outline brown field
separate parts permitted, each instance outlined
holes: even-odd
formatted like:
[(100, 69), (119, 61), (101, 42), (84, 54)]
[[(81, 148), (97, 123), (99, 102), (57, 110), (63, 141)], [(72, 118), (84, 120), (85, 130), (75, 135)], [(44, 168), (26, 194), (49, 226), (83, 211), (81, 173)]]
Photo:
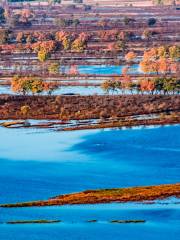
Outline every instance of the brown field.
[[(111, 95), (93, 96), (22, 96), (0, 95), (0, 119), (59, 119), (63, 120), (78, 119), (89, 119), (112, 118), (130, 116), (142, 114), (162, 113), (175, 112), (180, 112), (180, 100), (179, 95), (172, 95), (168, 96), (164, 95), (119, 95), (115, 96)], [(27, 111), (23, 112), (24, 105)]]

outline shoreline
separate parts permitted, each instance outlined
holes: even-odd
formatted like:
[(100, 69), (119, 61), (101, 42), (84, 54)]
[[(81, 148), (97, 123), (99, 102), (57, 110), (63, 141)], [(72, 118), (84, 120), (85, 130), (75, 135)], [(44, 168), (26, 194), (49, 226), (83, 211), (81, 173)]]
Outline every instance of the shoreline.
[(118, 128), (122, 129), (123, 128), (131, 129), (131, 128), (140, 126), (144, 127), (149, 126), (162, 126), (169, 125), (180, 124), (180, 117), (177, 119), (171, 119), (167, 121), (168, 120), (164, 120), (166, 121), (159, 119), (151, 121), (152, 120), (144, 120), (136, 121), (132, 122), (128, 121), (127, 122), (122, 124), (123, 123), (114, 123), (102, 124), (91, 126), (85, 126), (67, 127), (62, 130), (64, 131), (73, 131), (78, 130), (103, 129), (112, 128), (110, 129)]
[(137, 187), (121, 188), (108, 189), (92, 190), (88, 190), (81, 192), (61, 195), (50, 198), (47, 200), (26, 202), (7, 204), (0, 204), (0, 207), (4, 208), (27, 207), (53, 206), (72, 205), (88, 204), (109, 203), (117, 203), (138, 202), (151, 201), (160, 199), (164, 199), (172, 197), (180, 198), (180, 183), (173, 184), (168, 184), (152, 186)]
[(113, 129), (117, 129), (115, 128), (121, 129), (125, 128), (130, 129), (134, 127), (158, 126), (160, 126), (180, 124), (180, 112), (174, 112), (167, 114), (153, 114), (133, 116), (129, 116), (124, 118), (106, 119), (102, 120), (103, 119), (95, 119), (79, 120), (63, 121), (59, 120), (43, 119), (25, 119), (27, 120), (21, 119), (0, 119), (0, 126), (2, 127), (14, 129), (28, 128), (41, 129), (49, 129), (57, 131), (69, 131), (99, 129), (106, 129), (108, 128)]

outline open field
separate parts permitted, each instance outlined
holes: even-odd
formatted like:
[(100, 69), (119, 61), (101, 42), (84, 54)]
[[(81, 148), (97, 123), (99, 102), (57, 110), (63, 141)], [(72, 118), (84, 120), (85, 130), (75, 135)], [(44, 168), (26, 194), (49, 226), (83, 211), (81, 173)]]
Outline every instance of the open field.
[(64, 120), (79, 119), (88, 119), (111, 118), (131, 116), (141, 114), (148, 114), (157, 113), (180, 112), (180, 99), (178, 95), (171, 96), (157, 95), (130, 95), (114, 96), (110, 95), (106, 96), (22, 96), (0, 95), (0, 113), (1, 119), (59, 119)]

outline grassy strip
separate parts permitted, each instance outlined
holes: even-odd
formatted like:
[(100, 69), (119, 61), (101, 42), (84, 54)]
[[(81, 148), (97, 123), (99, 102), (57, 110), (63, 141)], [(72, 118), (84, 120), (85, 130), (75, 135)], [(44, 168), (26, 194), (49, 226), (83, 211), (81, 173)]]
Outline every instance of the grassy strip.
[(7, 224), (33, 224), (31, 223), (36, 224), (53, 223), (58, 223), (62, 221), (58, 220), (46, 220), (40, 219), (42, 220), (22, 220), (12, 221), (8, 221)]
[(119, 224), (126, 223), (144, 223), (147, 221), (143, 220), (113, 220), (109, 222), (112, 223), (121, 223)]
[(125, 127), (130, 128), (136, 126), (147, 126), (158, 125), (175, 124), (179, 124), (180, 122), (180, 117), (178, 116), (167, 116), (169, 115), (161, 117), (160, 117), (156, 119), (146, 119), (140, 120), (128, 119), (124, 121), (110, 122), (106, 123), (102, 121), (101, 123), (85, 125), (76, 126), (70, 127), (66, 127), (58, 130), (68, 131), (79, 130), (95, 129), (114, 128), (120, 128)]
[(93, 219), (91, 220), (87, 220), (87, 223), (95, 223), (99, 220)]
[(138, 187), (124, 188), (107, 189), (95, 190), (89, 190), (77, 193), (62, 195), (51, 198), (47, 200), (28, 202), (9, 204), (1, 204), (0, 207), (20, 207), (43, 206), (63, 205), (72, 204), (94, 204), (98, 203), (125, 202), (140, 202), (148, 200), (164, 199), (170, 197), (180, 197), (180, 183), (175, 183), (177, 184), (172, 184), (153, 186)]
[[(150, 116), (149, 114), (145, 115), (143, 115), (144, 119), (136, 119), (131, 116), (126, 117), (122, 118), (106, 119), (97, 120), (96, 123), (91, 123), (91, 121), (81, 122), (76, 123), (74, 126), (70, 126), (70, 122), (68, 123), (62, 121), (58, 120), (55, 122), (50, 122), (33, 124), (26, 124), (25, 120), (21, 121), (19, 120), (15, 121), (11, 121), (11, 122), (7, 121), (0, 123), (0, 127), (1, 126), (8, 128), (49, 128), (53, 129), (53, 128), (59, 131), (72, 131), (77, 130), (94, 129), (115, 128), (120, 128), (125, 127), (130, 128), (134, 126), (143, 126), (158, 125), (175, 124), (179, 124), (180, 122), (180, 112), (172, 112), (174, 113), (164, 114), (160, 114), (155, 118), (149, 118)], [(68, 125), (64, 127), (65, 123)]]
[[(13, 224), (11, 225), (18, 224), (40, 224), (55, 223), (59, 223), (63, 221), (60, 220), (19, 220), (15, 221), (9, 221), (5, 223), (8, 224)], [(129, 220), (111, 220), (107, 222), (110, 223), (117, 223), (122, 224), (126, 223), (124, 224), (131, 223), (144, 223), (147, 221), (143, 220), (135, 219), (131, 219)], [(94, 219), (92, 220), (87, 220), (86, 223), (97, 223), (98, 221), (99, 220), (94, 220)]]

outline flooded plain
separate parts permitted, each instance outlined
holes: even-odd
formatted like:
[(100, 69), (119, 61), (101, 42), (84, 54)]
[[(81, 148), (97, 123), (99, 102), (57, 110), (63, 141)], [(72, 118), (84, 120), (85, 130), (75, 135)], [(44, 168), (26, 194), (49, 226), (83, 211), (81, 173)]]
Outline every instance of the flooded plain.
[[(47, 129), (9, 129), (0, 127), (1, 142), (0, 147), (0, 203), (11, 203), (44, 199), (61, 194), (76, 192), (89, 189), (112, 188), (134, 186), (154, 185), (179, 182), (180, 158), (180, 141), (179, 137), (180, 129), (179, 125), (172, 126), (135, 128), (123, 130), (102, 130), (63, 132), (58, 132)], [(32, 208), (14, 208), (6, 209), (0, 208), (0, 240), (20, 240), (26, 238), (27, 240), (70, 239), (100, 239), (103, 234), (103, 239), (151, 239), (168, 238), (178, 239), (180, 210), (178, 200), (167, 201), (163, 203), (145, 204), (110, 204), (90, 205)], [(59, 220), (63, 222), (47, 224), (6, 224), (7, 221), (26, 220), (36, 220), (34, 219)], [(127, 220), (143, 219), (146, 223), (137, 223), (125, 224), (111, 223), (112, 220)], [(90, 223), (89, 220), (97, 220)]]

